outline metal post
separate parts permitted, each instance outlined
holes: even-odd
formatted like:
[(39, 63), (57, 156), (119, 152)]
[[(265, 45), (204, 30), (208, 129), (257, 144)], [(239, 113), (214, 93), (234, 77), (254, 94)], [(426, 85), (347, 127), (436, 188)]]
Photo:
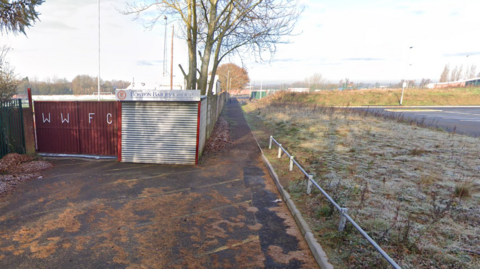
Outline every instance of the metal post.
[(172, 25), (172, 38), (171, 47), (172, 45), (171, 50), (171, 63), (170, 86), (171, 89), (169, 90), (173, 90), (173, 58), (174, 46), (173, 48), (174, 40), (174, 25)]
[(269, 145), (269, 149), (273, 148), (272, 147), (272, 144), (273, 136), (270, 136)]
[(313, 175), (309, 175), (308, 177), (307, 188), (307, 194), (311, 194), (312, 188)]
[(345, 213), (346, 214), (348, 210), (348, 208), (341, 208), (340, 215), (341, 213), (340, 220), (340, 221), (338, 229), (339, 231), (343, 231), (345, 227), (346, 221)]
[[(167, 23), (167, 18), (168, 17), (164, 16), (165, 22), (165, 30), (164, 45), (164, 49), (163, 66), (163, 75), (164, 79), (166, 77), (167, 63)], [(162, 82), (163, 84), (163, 81)]]
[(98, 5), (98, 101), (100, 101), (100, 0), (97, 1)]
[(407, 66), (405, 70), (404, 82), (403, 82), (402, 86), (402, 90), (400, 102), (400, 104), (401, 106), (403, 102), (403, 98), (405, 87), (408, 86), (407, 83), (406, 78), (407, 80), (407, 74), (409, 63), (410, 50), (414, 47), (409, 47), (409, 49), (407, 53)]
[(293, 171), (293, 165), (294, 163), (293, 162), (294, 156), (290, 156), (290, 162), (289, 171)]
[(31, 91), (31, 88), (27, 88), (27, 91), (28, 97), (29, 106), (31, 109), (33, 113), (33, 103)]
[(278, 153), (278, 158), (281, 158), (282, 152), (282, 144), (277, 145), (279, 146)]
[(227, 80), (226, 91), (229, 92), (230, 92), (229, 89), (229, 74), (230, 70), (228, 70), (227, 76)]
[(23, 111), (22, 100), (18, 98), (19, 106), (20, 123), (21, 141), (23, 150), (23, 154), (24, 154), (28, 153), (26, 151), (25, 134), (24, 126)]

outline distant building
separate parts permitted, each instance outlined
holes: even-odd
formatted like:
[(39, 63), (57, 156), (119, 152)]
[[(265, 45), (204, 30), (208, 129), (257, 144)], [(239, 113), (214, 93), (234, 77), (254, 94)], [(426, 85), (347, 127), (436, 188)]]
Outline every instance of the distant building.
[(28, 98), (28, 96), (27, 95), (15, 94), (17, 95), (13, 95), (12, 99), (18, 99), (27, 100)]
[(431, 83), (427, 84), (426, 88), (433, 89), (444, 88), (463, 87), (476, 86), (480, 86), (480, 76), (476, 78), (462, 80), (451, 82), (447, 82)]
[(310, 90), (310, 88), (288, 88), (288, 91), (293, 92), (309, 92)]

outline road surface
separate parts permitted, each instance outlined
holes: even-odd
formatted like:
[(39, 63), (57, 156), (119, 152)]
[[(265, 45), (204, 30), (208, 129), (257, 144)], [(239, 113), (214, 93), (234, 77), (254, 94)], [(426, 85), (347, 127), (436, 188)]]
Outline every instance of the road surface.
[(424, 122), (428, 126), (440, 128), (450, 132), (454, 132), (476, 137), (480, 135), (480, 107), (401, 107), (372, 107), (368, 108), (353, 108), (356, 109), (367, 109), (371, 111), (380, 111), (384, 113), (399, 113), (408, 119), (414, 119), (420, 122)]

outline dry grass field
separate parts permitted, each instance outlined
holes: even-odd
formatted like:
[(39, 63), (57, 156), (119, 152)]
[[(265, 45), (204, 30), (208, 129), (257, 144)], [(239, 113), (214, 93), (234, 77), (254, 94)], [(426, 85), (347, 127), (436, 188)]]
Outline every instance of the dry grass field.
[[(289, 94), (286, 99), (300, 101), (310, 104), (314, 104), (332, 106), (362, 106), (385, 105), (398, 105), (400, 98), (402, 89), (368, 89), (366, 90), (325, 91), (323, 91), (307, 94)], [(424, 106), (447, 105), (480, 105), (480, 88), (476, 87), (469, 87), (467, 88), (435, 89), (406, 89), (404, 93), (403, 105), (410, 106)]]
[(317, 181), (340, 205), (348, 208), (349, 215), (403, 268), (480, 268), (480, 139), (421, 127), (411, 124), (360, 114), (347, 109), (339, 109), (286, 102), (289, 96), (278, 94), (243, 106), (249, 124), (279, 176), (283, 185), (289, 192), (336, 268), (391, 268), (356, 230), (348, 223), (345, 232), (337, 232), (339, 214), (318, 191), (306, 196), (305, 178), (297, 169), (288, 172), (288, 158), (276, 159), (277, 148), (266, 150), (269, 135), (273, 135)]

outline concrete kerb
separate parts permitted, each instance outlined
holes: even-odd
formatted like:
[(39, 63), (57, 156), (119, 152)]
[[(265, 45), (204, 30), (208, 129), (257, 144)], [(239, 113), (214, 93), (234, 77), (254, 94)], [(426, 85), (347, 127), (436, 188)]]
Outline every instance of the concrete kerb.
[(261, 152), (263, 162), (269, 172), (283, 199), (290, 211), (296, 222), (296, 223), (305, 239), (318, 265), (323, 269), (333, 269), (334, 267), (328, 262), (328, 258), (326, 254), (321, 246), (314, 237), (312, 232), (310, 228), (295, 205), (289, 194), (285, 191), (279, 180), (278, 176), (274, 170), (272, 166), (264, 154), (262, 149), (259, 144), (255, 136), (252, 131), (252, 136), (253, 136)]

